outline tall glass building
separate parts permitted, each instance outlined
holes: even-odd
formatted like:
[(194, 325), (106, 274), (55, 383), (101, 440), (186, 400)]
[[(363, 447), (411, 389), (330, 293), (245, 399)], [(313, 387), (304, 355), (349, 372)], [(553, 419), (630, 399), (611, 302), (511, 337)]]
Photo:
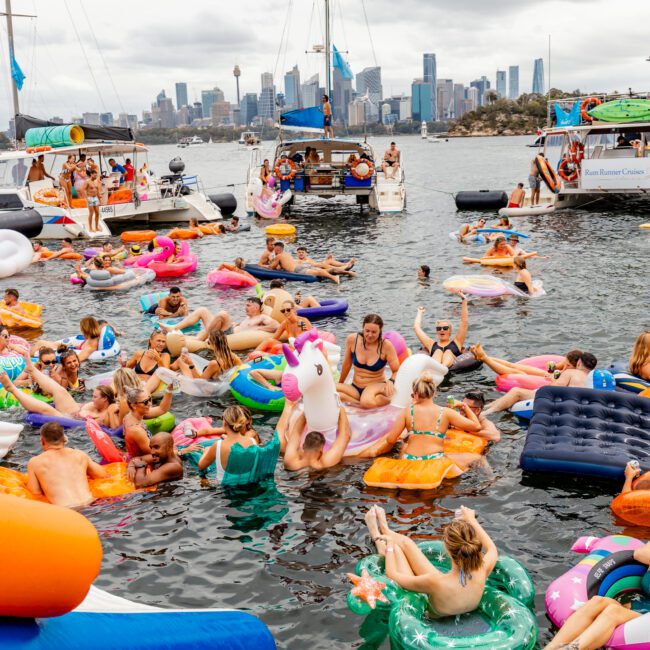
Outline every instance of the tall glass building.
[(534, 60), (534, 66), (532, 88), (533, 93), (542, 95), (545, 93), (544, 82), (544, 68), (543, 59), (539, 58)]
[(436, 53), (423, 53), (423, 82), (428, 83), (431, 87), (431, 104), (430, 113), (432, 117), (431, 119), (436, 119), (438, 114), (437, 95), (437, 74)]
[(506, 97), (506, 70), (496, 70), (496, 91), (500, 99)]
[(414, 121), (427, 122), (432, 121), (434, 118), (432, 111), (433, 102), (432, 98), (433, 92), (433, 88), (431, 84), (420, 79), (415, 79), (412, 84), (412, 118)]
[(515, 101), (519, 96), (519, 66), (509, 66), (509, 79), (508, 98)]
[(297, 64), (291, 70), (286, 73), (284, 77), (285, 97), (285, 103), (287, 110), (301, 108), (302, 104), (301, 97), (300, 73)]

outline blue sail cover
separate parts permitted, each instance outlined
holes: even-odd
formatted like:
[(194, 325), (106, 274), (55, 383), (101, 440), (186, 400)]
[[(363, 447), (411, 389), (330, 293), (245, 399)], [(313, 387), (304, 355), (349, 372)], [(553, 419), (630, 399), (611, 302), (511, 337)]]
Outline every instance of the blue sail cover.
[(580, 100), (577, 100), (574, 104), (570, 111), (566, 112), (556, 103), (554, 106), (556, 118), (556, 126), (577, 126), (581, 124), (580, 107)]
[(349, 65), (345, 60), (342, 55), (338, 50), (335, 45), (332, 45), (333, 59), (333, 67), (339, 70), (343, 78), (343, 79), (347, 79), (352, 80), (354, 77), (353, 73)]
[(323, 113), (321, 107), (311, 107), (309, 108), (293, 110), (281, 114), (280, 119), (280, 123), (281, 127), (292, 127), (295, 129), (312, 129), (323, 130)]

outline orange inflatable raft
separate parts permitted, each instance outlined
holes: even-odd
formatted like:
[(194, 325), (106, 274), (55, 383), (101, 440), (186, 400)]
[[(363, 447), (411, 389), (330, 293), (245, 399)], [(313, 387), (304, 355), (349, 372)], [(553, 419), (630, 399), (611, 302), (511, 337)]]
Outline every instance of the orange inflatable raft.
[(175, 228), (169, 232), (167, 236), (172, 239), (186, 240), (195, 239), (199, 237), (198, 233), (192, 230), (187, 229)]
[(614, 514), (624, 521), (636, 525), (650, 527), (650, 490), (646, 489), (635, 490), (634, 487), (639, 481), (650, 481), (650, 472), (646, 472), (634, 481), (632, 490), (619, 495), (613, 500), (610, 507)]
[(122, 242), (127, 243), (148, 242), (153, 240), (156, 236), (156, 232), (152, 230), (142, 230), (140, 231), (126, 231), (121, 233), (120, 237)]
[(74, 609), (83, 601), (100, 570), (102, 551), (100, 540), (94, 526), (84, 517), (74, 510), (0, 494), (0, 556), (6, 560), (0, 573), (0, 610), (3, 616), (39, 618), (60, 616)]
[(221, 228), (222, 224), (212, 223), (207, 224), (199, 224), (198, 229), (205, 235), (219, 235), (223, 234)]
[[(106, 464), (107, 477), (99, 479), (89, 479), (90, 490), (93, 496), (98, 499), (116, 497), (131, 493), (136, 491), (134, 484), (128, 479), (126, 474), (127, 464), (122, 462)], [(26, 488), (27, 475), (5, 467), (0, 467), (0, 495), (8, 494), (26, 499), (47, 502), (46, 497), (33, 494)]]
[[(424, 460), (396, 459), (385, 457), (377, 458), (366, 472), (363, 478), (365, 484), (371, 487), (390, 489), (429, 490), (438, 488), (445, 478), (454, 478), (459, 476), (465, 471), (446, 455), (436, 459)], [(488, 442), (476, 436), (452, 429), (447, 432), (444, 442), (444, 453), (472, 453), (481, 454)]]
[(4, 327), (24, 327), (37, 329), (42, 326), (42, 321), (41, 316), (43, 309), (43, 305), (20, 301), (18, 304), (24, 309), (25, 313), (20, 313), (11, 308), (2, 300), (0, 303), (0, 321)]

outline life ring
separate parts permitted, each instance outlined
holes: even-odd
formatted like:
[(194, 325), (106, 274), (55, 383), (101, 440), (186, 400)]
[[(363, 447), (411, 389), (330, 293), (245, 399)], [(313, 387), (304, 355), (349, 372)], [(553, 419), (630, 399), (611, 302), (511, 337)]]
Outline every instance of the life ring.
[(62, 206), (62, 202), (56, 189), (52, 188), (42, 189), (34, 193), (33, 198), (34, 201), (39, 203), (56, 207)]
[(588, 111), (603, 103), (602, 101), (596, 97), (588, 97), (583, 100), (580, 107), (580, 113), (583, 120), (587, 122), (592, 122), (593, 118), (589, 115)]
[(121, 233), (120, 237), (122, 242), (128, 243), (133, 242), (152, 241), (156, 236), (156, 232), (152, 230), (142, 230), (140, 231), (126, 231)]
[[(558, 172), (561, 178), (566, 181), (571, 182), (578, 178), (578, 167), (573, 160), (563, 159), (560, 164), (558, 168)], [(572, 167), (572, 171), (567, 171), (567, 168), (571, 165)]]
[(273, 224), (265, 227), (266, 234), (279, 236), (283, 236), (292, 235), (296, 233), (296, 228), (294, 225), (285, 223), (280, 223), (278, 224)]
[[(353, 177), (358, 180), (366, 180), (371, 177), (374, 171), (374, 167), (372, 162), (366, 159), (357, 159), (352, 163), (350, 171)], [(361, 172), (356, 168), (361, 167)], [(365, 166), (366, 171), (364, 172), (362, 171)]]
[(580, 164), (584, 158), (584, 144), (578, 140), (574, 140), (571, 145), (570, 151), (570, 155), (572, 160), (576, 165), (580, 165)]
[[(296, 165), (293, 160), (289, 159), (283, 159), (285, 160), (278, 161), (274, 169), (275, 175), (279, 177), (282, 180), (289, 180), (293, 178), (296, 174)], [(287, 172), (287, 167), (289, 169)]]

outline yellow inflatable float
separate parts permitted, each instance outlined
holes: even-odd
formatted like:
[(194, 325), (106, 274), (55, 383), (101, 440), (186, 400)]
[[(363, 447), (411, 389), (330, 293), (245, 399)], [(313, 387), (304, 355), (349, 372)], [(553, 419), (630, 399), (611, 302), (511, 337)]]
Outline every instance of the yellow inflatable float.
[(265, 230), (266, 234), (270, 235), (281, 236), (287, 236), (292, 235), (296, 233), (296, 227), (290, 224), (284, 223), (279, 223), (277, 224), (273, 224), (266, 226)]
[[(227, 335), (228, 346), (234, 351), (239, 351), (253, 349), (268, 339), (272, 338), (273, 333), (256, 330), (248, 330)], [(204, 350), (210, 349), (207, 343), (194, 337), (188, 336), (178, 332), (171, 332), (167, 334), (167, 348), (172, 356), (180, 356), (181, 352), (184, 347), (190, 352), (194, 353)]]
[(26, 313), (21, 313), (7, 306), (3, 299), (0, 303), (0, 320), (3, 326), (8, 327), (24, 327), (37, 329), (42, 327), (42, 321), (41, 316), (43, 309), (43, 305), (27, 302), (19, 301), (19, 305)]

